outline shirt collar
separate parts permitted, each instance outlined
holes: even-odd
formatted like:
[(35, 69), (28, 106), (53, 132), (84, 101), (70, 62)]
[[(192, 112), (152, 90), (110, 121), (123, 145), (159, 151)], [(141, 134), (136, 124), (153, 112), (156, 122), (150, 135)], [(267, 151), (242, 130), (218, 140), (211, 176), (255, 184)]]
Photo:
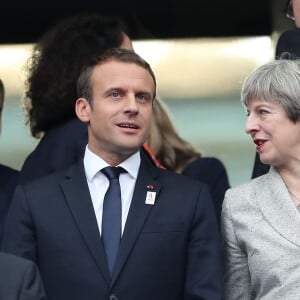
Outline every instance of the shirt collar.
[[(86, 146), (84, 158), (84, 166), (87, 179), (91, 182), (96, 174), (102, 169), (105, 167), (109, 166), (102, 158), (98, 156), (94, 153)], [(123, 167), (132, 177), (136, 179), (138, 174), (140, 164), (141, 160), (140, 151), (138, 151), (132, 155), (126, 160), (124, 161), (120, 164), (117, 166)]]

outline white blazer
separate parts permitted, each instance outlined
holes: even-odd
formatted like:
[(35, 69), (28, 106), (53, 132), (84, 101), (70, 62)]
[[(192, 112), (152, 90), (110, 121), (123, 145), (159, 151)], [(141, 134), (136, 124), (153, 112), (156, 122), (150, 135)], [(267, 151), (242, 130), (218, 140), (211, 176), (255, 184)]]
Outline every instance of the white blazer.
[(276, 169), (272, 167), (268, 173), (236, 188), (230, 189), (226, 192), (222, 210), (221, 227), (224, 250), (224, 263), (225, 267), (224, 286), (224, 299), (229, 300), (239, 299), (244, 300), (252, 299), (275, 300), (300, 300), (300, 215), (290, 196), (286, 186)]

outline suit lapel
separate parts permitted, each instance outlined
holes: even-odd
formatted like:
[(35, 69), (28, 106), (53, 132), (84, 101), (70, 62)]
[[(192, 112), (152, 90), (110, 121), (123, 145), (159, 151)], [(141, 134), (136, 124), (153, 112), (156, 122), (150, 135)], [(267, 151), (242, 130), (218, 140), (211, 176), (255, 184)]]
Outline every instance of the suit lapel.
[(274, 168), (271, 168), (268, 174), (261, 177), (261, 186), (263, 187), (258, 196), (258, 204), (262, 212), (266, 219), (270, 224), (278, 233), (291, 242), (300, 247), (300, 216), (289, 194), (286, 186), (280, 175), (278, 173)]
[(110, 276), (100, 236), (92, 202), (90, 196), (89, 190), (84, 172), (83, 162), (81, 161), (72, 167), (68, 172), (65, 178), (61, 183), (61, 187), (63, 191), (73, 217), (75, 222), (90, 253), (94, 259), (108, 285), (110, 282)]
[(159, 201), (158, 200), (158, 195), (161, 187), (161, 183), (157, 179), (158, 175), (158, 171), (157, 167), (153, 166), (146, 158), (142, 156), (142, 160), (137, 179), (133, 196), (131, 203), (124, 230), (115, 266), (111, 284), (112, 286), (121, 270), (141, 231), (153, 206), (154, 205), (148, 204), (144, 204), (147, 196), (147, 192), (156, 192), (155, 202)]

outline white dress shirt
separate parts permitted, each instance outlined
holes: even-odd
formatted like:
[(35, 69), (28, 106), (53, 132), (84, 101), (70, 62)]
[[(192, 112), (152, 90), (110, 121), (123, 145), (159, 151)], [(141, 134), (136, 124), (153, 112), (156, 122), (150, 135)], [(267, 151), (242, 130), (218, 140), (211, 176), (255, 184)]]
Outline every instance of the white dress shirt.
[[(84, 167), (86, 176), (95, 213), (98, 225), (100, 235), (101, 235), (103, 204), (105, 194), (109, 186), (109, 179), (100, 171), (105, 167), (109, 166), (104, 160), (89, 150), (87, 145), (85, 152), (84, 159)], [(140, 152), (138, 151), (127, 159), (127, 160), (118, 165), (127, 171), (127, 173), (121, 173), (119, 179), (121, 191), (122, 211), (122, 235), (124, 230), (124, 229), (130, 206), (136, 181), (141, 160)]]

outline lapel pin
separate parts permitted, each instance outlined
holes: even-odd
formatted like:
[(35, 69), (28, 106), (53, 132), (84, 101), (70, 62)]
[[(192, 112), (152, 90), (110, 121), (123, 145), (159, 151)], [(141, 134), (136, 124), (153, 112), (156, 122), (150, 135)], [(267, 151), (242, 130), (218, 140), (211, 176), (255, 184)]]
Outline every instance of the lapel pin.
[(153, 205), (155, 204), (156, 192), (153, 192), (147, 191), (146, 200), (145, 199), (145, 204)]

